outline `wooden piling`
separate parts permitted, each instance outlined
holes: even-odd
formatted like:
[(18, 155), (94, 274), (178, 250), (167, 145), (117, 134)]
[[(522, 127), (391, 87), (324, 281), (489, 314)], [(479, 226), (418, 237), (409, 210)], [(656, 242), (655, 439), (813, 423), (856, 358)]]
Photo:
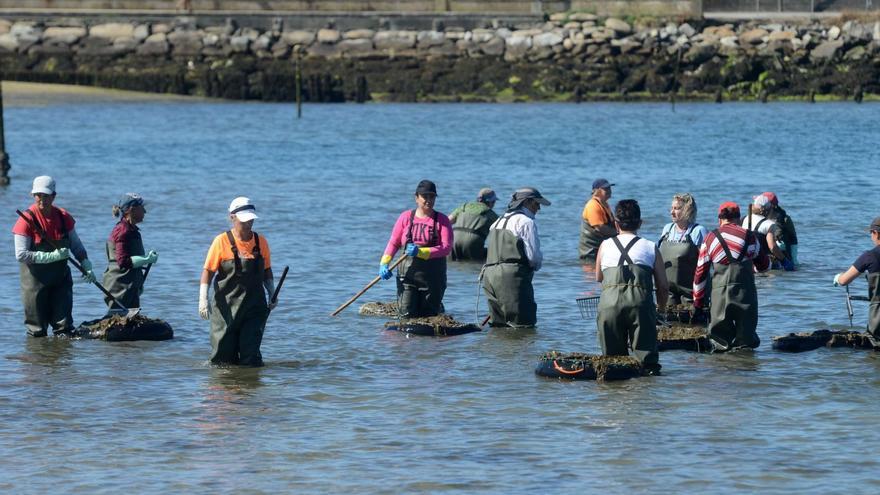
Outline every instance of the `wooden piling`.
[(4, 186), (9, 185), (10, 181), (8, 174), (10, 168), (11, 168), (5, 148), (5, 134), (4, 127), (3, 106), (2, 77), (0, 77), (0, 186)]
[(298, 45), (294, 47), (296, 64), (295, 67), (295, 94), (297, 114), (297, 119), (300, 119), (302, 115), (302, 60), (301, 47)]

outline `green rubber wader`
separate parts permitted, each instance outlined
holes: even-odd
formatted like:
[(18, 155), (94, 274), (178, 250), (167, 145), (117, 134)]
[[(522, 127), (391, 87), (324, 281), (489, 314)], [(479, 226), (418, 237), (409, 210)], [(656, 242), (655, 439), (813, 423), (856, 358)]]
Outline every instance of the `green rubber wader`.
[(523, 241), (506, 228), (507, 223), (514, 215), (523, 213), (515, 213), (506, 217), (500, 225), (489, 232), (487, 260), (482, 272), (482, 282), (490, 313), (490, 322), (491, 326), (530, 327), (535, 326), (537, 319), (537, 310), (532, 283), (534, 271), (529, 264)]
[(442, 301), (447, 285), (447, 265), (446, 258), (434, 258), (426, 260), (418, 258), (408, 257), (399, 265), (397, 282), (400, 316), (408, 318), (435, 316), (442, 312)]
[(579, 247), (579, 258), (583, 261), (595, 261), (598, 253), (598, 249), (600, 245), (605, 239), (599, 232), (599, 231), (591, 226), (585, 221), (583, 221), (580, 234)]
[(627, 253), (638, 238), (637, 236), (627, 247), (620, 246), (621, 260), (618, 266), (603, 269), (602, 291), (600, 296), (597, 313), (597, 326), (599, 342), (604, 355), (612, 355), (627, 356), (630, 345), (636, 359), (640, 360), (647, 370), (660, 370), (657, 341), (657, 317), (654, 299), (653, 267), (633, 264)]
[(880, 338), (880, 272), (867, 274), (869, 294), (868, 327), (868, 332), (872, 334), (875, 338)]
[(660, 239), (658, 248), (663, 258), (670, 292), (670, 302), (674, 304), (693, 304), (693, 282), (700, 248), (691, 242), (690, 233), (693, 227), (685, 233), (680, 242), (670, 242), (666, 236)]
[[(140, 304), (139, 296), (142, 291), (144, 277), (142, 268), (123, 269), (118, 265), (116, 256), (115, 243), (111, 241), (106, 241), (106, 252), (108, 260), (108, 265), (103, 275), (103, 285), (126, 309), (139, 308)], [(131, 256), (145, 256), (145, 251), (139, 233), (128, 247)], [(110, 309), (121, 309), (110, 298), (105, 296), (104, 300)]]
[(215, 364), (235, 364), (247, 366), (262, 366), (263, 362), (260, 349), (265, 323), (269, 314), (263, 282), (265, 275), (264, 259), (259, 251), (259, 236), (254, 232), (255, 246), (253, 259), (240, 258), (231, 232), (227, 232), (233, 251), (234, 259), (223, 261), (218, 269), (214, 282), (214, 294), (210, 319), (212, 352), (210, 361)]
[[(754, 266), (752, 260), (744, 257), (742, 251), (738, 260), (734, 260), (727, 244), (718, 230), (714, 230), (715, 235), (725, 252), (730, 264), (713, 263), (709, 333), (710, 338), (730, 349), (746, 347), (757, 348), (761, 343), (756, 331), (758, 320), (758, 302), (754, 274)], [(750, 234), (747, 244), (751, 242)]]
[[(73, 282), (67, 259), (47, 264), (33, 264), (19, 263), (21, 295), (25, 313), (25, 326), (29, 335), (38, 337), (47, 335), (48, 326), (51, 325), (54, 333), (65, 333), (74, 330), (72, 315)], [(62, 238), (54, 243), (59, 247), (70, 248), (70, 242), (61, 220)], [(42, 238), (40, 243), (34, 246), (34, 251), (50, 252), (56, 249)], [(30, 216), (32, 223), (39, 225), (33, 213), (29, 210), (25, 213)]]
[(454, 237), (452, 256), (453, 260), (471, 261), (485, 261), (487, 251), (485, 245), (490, 226), (499, 217), (487, 205), (480, 203), (475, 203), (483, 208), (477, 213), (478, 206), (467, 205), (457, 216), (453, 227)]

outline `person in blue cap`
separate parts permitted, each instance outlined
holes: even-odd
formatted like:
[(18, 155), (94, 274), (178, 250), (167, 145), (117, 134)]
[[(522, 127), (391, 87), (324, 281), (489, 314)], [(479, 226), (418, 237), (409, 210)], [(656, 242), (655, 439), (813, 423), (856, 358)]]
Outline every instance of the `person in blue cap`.
[[(140, 296), (144, 283), (144, 268), (156, 263), (159, 255), (154, 251), (145, 252), (138, 224), (144, 220), (146, 211), (144, 199), (136, 193), (127, 193), (121, 197), (112, 209), (113, 216), (120, 219), (109, 235), (106, 245), (108, 264), (103, 276), (103, 285), (116, 299), (128, 309), (140, 307)], [(109, 297), (104, 298), (110, 310), (122, 310)]]
[(493, 209), (497, 199), (495, 192), (489, 188), (484, 188), (479, 191), (476, 201), (464, 203), (452, 211), (449, 218), (453, 225), (454, 239), (452, 253), (452, 259), (458, 261), (484, 261), (486, 257), (486, 249), (485, 245), (490, 226), (497, 220), (498, 216)]
[(591, 263), (595, 262), (599, 247), (603, 241), (617, 235), (617, 230), (615, 226), (615, 219), (608, 202), (612, 195), (612, 188), (615, 184), (610, 183), (607, 179), (599, 178), (592, 183), (592, 197), (585, 205), (582, 214), (583, 219), (579, 245), (579, 256), (582, 261)]

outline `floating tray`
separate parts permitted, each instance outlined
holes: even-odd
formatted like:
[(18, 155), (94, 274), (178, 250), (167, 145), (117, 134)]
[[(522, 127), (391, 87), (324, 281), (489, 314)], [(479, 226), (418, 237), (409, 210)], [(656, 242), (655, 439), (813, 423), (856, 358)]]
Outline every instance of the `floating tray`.
[(398, 320), (387, 322), (384, 326), (386, 330), (397, 331), (416, 335), (427, 336), (453, 336), (482, 331), (480, 327), (474, 324), (470, 324), (459, 322), (447, 315), (440, 315), (438, 316)]
[(389, 302), (369, 302), (360, 306), (358, 313), (363, 316), (371, 316), (394, 317), (398, 317), (398, 305), (396, 301)]
[(660, 314), (667, 322), (676, 322), (688, 324), (705, 325), (708, 321), (708, 314), (704, 311), (701, 322), (693, 319), (694, 311), (693, 306), (688, 304), (667, 305), (666, 311)]
[(791, 333), (787, 335), (772, 337), (772, 349), (789, 352), (801, 352), (813, 350), (823, 347), (845, 347), (859, 349), (867, 349), (880, 350), (874, 346), (868, 334), (854, 331), (821, 329), (813, 332), (805, 333)]
[(712, 350), (707, 331), (705, 327), (700, 325), (690, 325), (677, 324), (670, 326), (658, 326), (657, 343), (659, 351), (678, 350), (682, 350), (698, 352), (708, 352)]
[(113, 315), (101, 319), (84, 322), (74, 330), (74, 337), (89, 339), (95, 339), (111, 341), (137, 341), (141, 340), (152, 341), (168, 340), (173, 338), (173, 331), (170, 325), (163, 320), (153, 319), (138, 315), (128, 318), (118, 315)]
[(645, 373), (641, 364), (637, 359), (627, 356), (605, 356), (577, 353), (562, 354), (556, 351), (551, 351), (541, 356), (535, 371), (536, 375), (554, 378), (577, 380), (596, 380), (601, 381), (624, 380), (641, 376)]

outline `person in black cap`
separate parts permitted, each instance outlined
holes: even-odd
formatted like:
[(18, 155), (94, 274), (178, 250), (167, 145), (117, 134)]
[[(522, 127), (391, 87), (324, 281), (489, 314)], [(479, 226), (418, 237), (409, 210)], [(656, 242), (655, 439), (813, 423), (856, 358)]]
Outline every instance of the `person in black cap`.
[(874, 247), (860, 255), (850, 268), (845, 272), (836, 274), (833, 280), (833, 286), (846, 286), (856, 279), (862, 273), (866, 273), (868, 284), (869, 314), (867, 331), (876, 339), (880, 339), (880, 217), (875, 217), (868, 228)]
[(489, 229), (498, 216), (493, 210), (497, 197), (494, 191), (488, 188), (483, 188), (478, 192), (477, 201), (464, 203), (455, 209), (449, 217), (453, 225), (454, 239), (452, 254), (452, 259), (459, 261), (484, 261), (486, 257), (486, 249), (485, 244)]
[(616, 236), (615, 220), (608, 202), (612, 195), (612, 188), (613, 184), (603, 178), (595, 180), (592, 185), (592, 197), (585, 205), (582, 214), (583, 219), (579, 247), (579, 256), (582, 261), (589, 262), (595, 262), (599, 247), (603, 240)]
[(415, 193), (416, 208), (402, 212), (396, 222), (380, 262), (379, 276), (383, 279), (389, 279), (392, 275), (388, 265), (398, 250), (404, 248), (406, 254), (409, 258), (399, 265), (398, 271), (397, 286), (399, 310), (402, 317), (412, 318), (439, 315), (442, 311), (442, 300), (446, 287), (446, 258), (452, 249), (453, 239), (452, 227), (448, 217), (434, 209), (437, 193), (435, 184), (427, 179), (418, 183)]
[(536, 225), (534, 219), (541, 206), (547, 206), (551, 204), (536, 188), (524, 187), (515, 192), (505, 214), (495, 221), (490, 229), (488, 239), (488, 252), (486, 262), (481, 272), (481, 279), (488, 302), (491, 327), (531, 327), (537, 323), (537, 309), (532, 284), (533, 274), (541, 268), (543, 259)]
[[(108, 259), (108, 266), (103, 275), (103, 286), (126, 308), (140, 308), (139, 296), (143, 289), (144, 277), (142, 268), (155, 264), (159, 256), (155, 251), (145, 252), (138, 224), (142, 222), (146, 213), (144, 200), (139, 194), (127, 193), (113, 207), (113, 216), (121, 218), (111, 232), (106, 244), (106, 252)], [(109, 297), (104, 298), (110, 310), (119, 309)]]

